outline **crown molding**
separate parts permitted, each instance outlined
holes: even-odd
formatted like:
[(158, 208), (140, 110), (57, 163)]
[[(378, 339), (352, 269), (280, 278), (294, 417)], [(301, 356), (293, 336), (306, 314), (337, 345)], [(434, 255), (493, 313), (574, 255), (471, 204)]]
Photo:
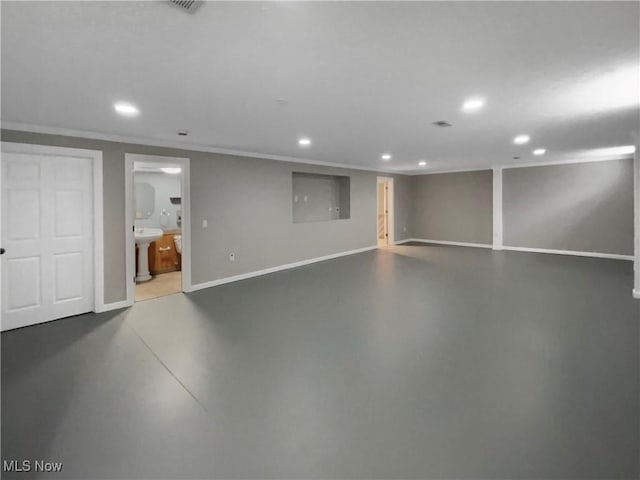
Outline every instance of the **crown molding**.
[(440, 170), (426, 172), (410, 173), (406, 173), (403, 175), (414, 176), (418, 176), (431, 175), (442, 174), (461, 173), (474, 172), (491, 171), (496, 167), (489, 166), (485, 167), (479, 167), (471, 168), (473, 167), (456, 169)]
[(108, 134), (84, 130), (79, 130), (22, 123), (18, 122), (3, 121), (0, 125), (2, 129), (33, 133), (67, 136), (96, 140), (177, 149), (185, 151), (192, 151), (271, 160), (302, 164), (364, 171), (408, 176), (409, 175), (396, 171), (335, 162), (327, 162), (309, 159), (229, 149), (196, 144), (183, 143), (165, 140), (142, 137)]
[(574, 164), (591, 163), (611, 161), (617, 161), (631, 159), (633, 158), (634, 154), (623, 154), (625, 155), (612, 156), (608, 156), (596, 158), (580, 158), (564, 160), (555, 160), (540, 162), (531, 162), (512, 165), (499, 165), (498, 167), (503, 169), (522, 168), (528, 168), (542, 166), (550, 166)]
[(142, 137), (108, 134), (85, 130), (79, 130), (7, 121), (3, 121), (0, 126), (3, 129), (34, 133), (68, 136), (88, 139), (176, 149), (187, 151), (192, 151), (264, 159), (294, 163), (364, 171), (403, 176), (415, 176), (486, 171), (498, 168), (504, 169), (527, 168), (534, 167), (612, 161), (633, 158), (633, 154), (623, 155), (613, 157), (589, 158), (562, 160), (555, 160), (514, 164), (499, 164), (480, 167), (475, 167), (430, 171), (406, 171), (375, 168), (336, 162), (328, 162), (302, 158), (230, 149), (211, 146), (185, 143)]
[(625, 155), (594, 158), (580, 158), (565, 160), (554, 160), (539, 162), (532, 162), (516, 164), (501, 164), (478, 168), (466, 168), (446, 170), (442, 170), (414, 173), (403, 173), (404, 175), (413, 176), (435, 175), (439, 174), (460, 173), (472, 172), (489, 171), (498, 169), (503, 170), (509, 169), (526, 168), (563, 165), (578, 164), (600, 162), (625, 160), (633, 158), (633, 154), (625, 154)]

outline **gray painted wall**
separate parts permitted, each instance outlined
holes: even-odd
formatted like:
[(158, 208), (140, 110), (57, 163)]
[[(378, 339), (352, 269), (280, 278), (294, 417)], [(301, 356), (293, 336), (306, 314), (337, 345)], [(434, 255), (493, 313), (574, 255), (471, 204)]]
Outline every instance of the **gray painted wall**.
[(634, 255), (633, 208), (633, 159), (512, 169), (503, 169), (503, 212), (504, 246), (512, 246)]
[[(124, 159), (125, 153), (187, 157), (191, 159), (192, 240), (192, 280), (195, 284), (339, 252), (376, 245), (376, 177), (381, 173), (301, 164), (176, 149), (36, 133), (2, 130), (1, 137), (4, 141), (100, 150), (103, 154), (105, 277), (105, 303), (125, 300), (125, 222)], [(293, 224), (291, 205), (291, 176), (293, 171), (351, 176), (351, 219), (333, 222)], [(396, 240), (408, 239), (409, 177), (397, 175), (395, 181)], [(228, 262), (228, 252), (236, 252), (236, 262)], [(202, 219), (209, 219), (209, 229), (201, 229)]]
[(293, 191), (292, 206), (294, 223), (338, 220), (350, 218), (350, 184), (349, 177), (320, 175), (294, 172), (292, 180)]
[[(192, 247), (195, 254), (192, 269), (192, 280), (194, 284), (339, 252), (375, 245), (375, 173), (351, 170), (343, 171), (351, 177), (351, 219), (294, 224), (292, 216), (292, 171), (327, 174), (336, 173), (335, 169), (273, 161), (225, 156), (203, 157), (192, 155), (192, 215), (193, 223)], [(209, 229), (203, 230), (200, 226), (202, 219), (208, 219)], [(236, 253), (236, 262), (228, 262), (229, 252)]]
[(411, 198), (410, 217), (411, 233), (414, 238), (488, 244), (492, 244), (493, 176), (492, 170), (424, 175), (411, 177)]

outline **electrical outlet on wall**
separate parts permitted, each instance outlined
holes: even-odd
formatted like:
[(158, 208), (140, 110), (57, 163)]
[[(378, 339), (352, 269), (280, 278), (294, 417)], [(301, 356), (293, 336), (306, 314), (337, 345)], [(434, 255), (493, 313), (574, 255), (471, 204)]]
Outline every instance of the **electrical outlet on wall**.
[(403, 232), (406, 233), (407, 232), (407, 228), (405, 227), (403, 227)]
[(235, 261), (235, 253), (230, 253), (229, 256), (229, 261)]

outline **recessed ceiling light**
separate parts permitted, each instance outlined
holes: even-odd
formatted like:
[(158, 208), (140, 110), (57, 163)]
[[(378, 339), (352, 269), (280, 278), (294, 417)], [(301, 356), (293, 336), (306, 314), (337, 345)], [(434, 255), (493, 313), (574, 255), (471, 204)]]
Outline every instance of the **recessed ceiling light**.
[(388, 161), (391, 160), (392, 156), (391, 154), (387, 153), (381, 155), (381, 159), (384, 161)]
[(520, 145), (528, 143), (530, 141), (530, 137), (529, 135), (521, 134), (523, 135), (519, 135), (514, 138), (513, 143), (516, 144)]
[(421, 166), (426, 166), (427, 164), (427, 162), (423, 160), (421, 161), (419, 161), (418, 165)]
[(480, 110), (484, 105), (485, 103), (484, 99), (478, 97), (474, 97), (468, 99), (463, 103), (462, 110), (466, 112), (472, 112)]
[(130, 103), (124, 102), (116, 102), (114, 106), (115, 111), (121, 115), (129, 117), (133, 117), (139, 115), (139, 109), (134, 105)]
[(181, 168), (179, 167), (165, 167), (161, 168), (161, 171), (168, 174), (177, 174), (181, 173)]
[(533, 151), (533, 154), (539, 156), (544, 155), (546, 153), (546, 149), (542, 148), (538, 148)]
[(300, 138), (298, 141), (299, 146), (304, 146), (302, 147), (310, 146), (311, 144), (311, 140), (308, 138)]

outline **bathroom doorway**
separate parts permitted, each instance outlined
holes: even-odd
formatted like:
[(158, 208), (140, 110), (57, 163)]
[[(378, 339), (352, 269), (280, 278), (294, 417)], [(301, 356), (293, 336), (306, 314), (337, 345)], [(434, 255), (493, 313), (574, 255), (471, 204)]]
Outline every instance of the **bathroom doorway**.
[(188, 290), (190, 282), (189, 221), (189, 159), (185, 158), (135, 154), (125, 154), (127, 234), (127, 300), (131, 303), (179, 293)]
[(393, 206), (393, 178), (387, 177), (377, 177), (377, 243), (378, 247), (384, 247), (395, 244), (393, 234), (394, 229)]

